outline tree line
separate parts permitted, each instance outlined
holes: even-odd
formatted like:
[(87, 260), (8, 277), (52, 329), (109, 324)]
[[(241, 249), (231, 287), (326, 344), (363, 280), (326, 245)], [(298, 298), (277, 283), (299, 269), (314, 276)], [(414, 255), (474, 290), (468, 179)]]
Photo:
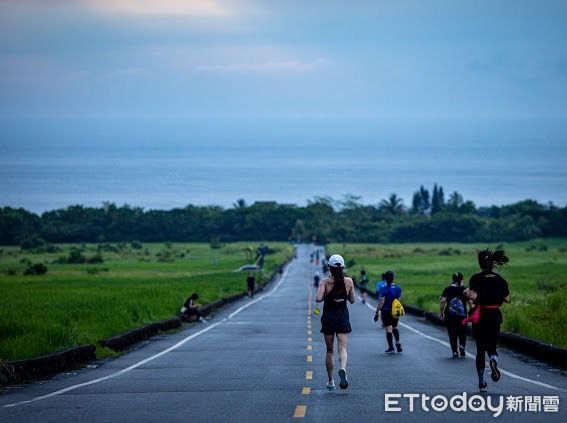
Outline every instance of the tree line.
[(400, 197), (394, 194), (374, 205), (363, 204), (358, 197), (349, 194), (338, 200), (328, 197), (314, 197), (304, 206), (298, 206), (268, 202), (259, 202), (249, 205), (243, 200), (239, 200), (230, 208), (190, 205), (169, 210), (146, 210), (128, 205), (118, 206), (113, 203), (104, 203), (102, 207), (86, 207), (79, 205), (45, 212), (39, 215), (26, 210), (7, 207), (0, 208), (0, 245), (21, 245), (26, 249), (49, 243), (110, 242), (140, 241), (145, 242), (225, 242), (247, 240), (342, 242), (403, 242), (422, 241), (487, 242), (514, 241), (545, 237), (567, 236), (567, 208), (526, 200), (505, 206), (477, 207), (472, 201), (465, 201), (460, 193), (452, 192), (446, 200), (443, 187), (435, 185), (431, 192), (423, 186), (414, 193), (411, 206), (406, 207)]

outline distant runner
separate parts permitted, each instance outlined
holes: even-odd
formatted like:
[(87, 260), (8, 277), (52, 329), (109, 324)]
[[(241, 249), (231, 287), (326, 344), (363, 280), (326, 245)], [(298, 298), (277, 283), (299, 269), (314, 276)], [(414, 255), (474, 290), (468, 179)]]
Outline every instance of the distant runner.
[(255, 283), (255, 278), (253, 274), (253, 273), (250, 272), (246, 280), (247, 282), (248, 295), (251, 299), (252, 298), (254, 297)]
[(440, 318), (444, 320), (447, 327), (453, 358), (462, 357), (466, 357), (466, 326), (462, 322), (467, 314), (467, 307), (468, 299), (464, 294), (465, 287), (463, 285), (463, 273), (457, 272), (452, 275), (452, 284), (444, 289), (440, 301)]
[(387, 283), (385, 279), (385, 275), (386, 274), (382, 273), (381, 278), (381, 280), (376, 282), (375, 287), (375, 292), (377, 296), (378, 296), (381, 289), (387, 285)]
[(328, 375), (327, 390), (336, 390), (336, 388), (333, 378), (334, 359), (333, 355), (335, 335), (338, 341), (338, 349), (340, 368), (338, 374), (340, 378), (340, 388), (345, 390), (348, 386), (348, 382), (346, 373), (347, 357), (347, 348), (348, 334), (351, 330), (347, 305), (347, 299), (351, 304), (355, 304), (355, 298), (354, 285), (351, 279), (344, 276), (344, 260), (342, 256), (335, 254), (330, 257), (328, 263), (331, 276), (322, 280), (316, 295), (316, 302), (324, 301), (323, 314), (321, 318), (321, 322), (322, 326), (321, 331), (324, 335), (327, 350), (325, 363)]
[[(387, 354), (393, 354), (397, 351), (400, 354), (403, 350), (400, 341), (400, 335), (397, 327), (398, 323), (398, 319), (392, 316), (392, 304), (395, 299), (399, 300), (401, 296), (402, 291), (400, 287), (393, 283), (394, 278), (394, 274), (392, 271), (388, 271), (383, 275), (387, 286), (383, 286), (378, 293), (379, 301), (373, 321), (377, 321), (380, 314), (382, 322), (385, 329), (388, 348), (385, 352)], [(396, 343), (396, 350), (394, 350), (393, 341), (394, 336)]]
[(313, 284), (316, 290), (319, 288), (320, 278), (319, 272), (316, 272), (313, 278)]
[(482, 271), (472, 276), (469, 282), (469, 288), (464, 291), (465, 295), (475, 303), (475, 308), (465, 322), (471, 321), (473, 325), (473, 334), (475, 338), (477, 351), (476, 356), (476, 367), (478, 376), (480, 392), (487, 392), (487, 384), (484, 380), (485, 354), (488, 354), (491, 371), (491, 379), (496, 383), (500, 378), (500, 373), (498, 369), (498, 354), (496, 349), (502, 321), (502, 315), (499, 307), (505, 302), (510, 303), (508, 283), (498, 274), (493, 271), (494, 266), (501, 266), (509, 262), (509, 259), (501, 249), (496, 251), (484, 250), (478, 253), (478, 262)]
[(366, 303), (367, 295), (367, 291), (369, 280), (365, 270), (363, 268), (360, 273), (360, 279), (359, 286), (361, 293), (362, 299), (362, 303), (365, 304)]

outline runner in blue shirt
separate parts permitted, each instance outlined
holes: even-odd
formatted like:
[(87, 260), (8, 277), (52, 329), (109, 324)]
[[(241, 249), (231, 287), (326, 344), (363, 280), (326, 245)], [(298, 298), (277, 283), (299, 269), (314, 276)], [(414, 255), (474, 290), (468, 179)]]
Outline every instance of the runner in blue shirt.
[(391, 313), (392, 307), (392, 303), (394, 299), (400, 299), (402, 291), (400, 287), (393, 283), (394, 274), (391, 270), (383, 274), (387, 285), (382, 287), (378, 293), (379, 301), (375, 315), (373, 320), (377, 321), (379, 314), (386, 332), (386, 336), (388, 344), (388, 349), (384, 352), (387, 354), (394, 354), (395, 352), (393, 345), (393, 336), (395, 339), (397, 352), (400, 353), (403, 351), (400, 341), (400, 335), (397, 327), (398, 323), (398, 319), (394, 318)]
[(385, 280), (385, 275), (384, 272), (381, 276), (381, 280), (376, 282), (375, 287), (375, 291), (377, 295), (378, 296), (382, 288), (387, 285), (386, 281)]

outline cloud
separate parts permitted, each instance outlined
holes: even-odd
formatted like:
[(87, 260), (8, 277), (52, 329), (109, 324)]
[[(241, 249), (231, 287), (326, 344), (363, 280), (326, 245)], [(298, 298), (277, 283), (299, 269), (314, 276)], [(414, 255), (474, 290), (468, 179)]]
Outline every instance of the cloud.
[(142, 16), (184, 16), (207, 17), (218, 17), (227, 16), (232, 14), (232, 10), (217, 0), (80, 0), (84, 5), (95, 11), (111, 15)]
[(212, 64), (206, 65), (198, 65), (194, 68), (200, 72), (225, 74), (232, 73), (250, 74), (251, 73), (266, 73), (289, 72), (309, 72), (326, 63), (325, 59), (320, 58), (312, 61), (304, 61), (296, 59), (284, 60), (270, 60), (261, 62), (245, 63)]

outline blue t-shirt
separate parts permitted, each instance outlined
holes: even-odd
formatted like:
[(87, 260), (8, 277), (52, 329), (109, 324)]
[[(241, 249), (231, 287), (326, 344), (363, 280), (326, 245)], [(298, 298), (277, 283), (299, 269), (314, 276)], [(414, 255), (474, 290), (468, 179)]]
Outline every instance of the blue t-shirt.
[(384, 280), (379, 280), (381, 281), (377, 281), (375, 287), (375, 291), (378, 295), (379, 294), (382, 288), (387, 285), (386, 281)]
[(381, 288), (379, 292), (379, 297), (385, 297), (384, 303), (381, 310), (391, 310), (393, 299), (400, 299), (402, 291), (400, 287), (392, 283), (391, 285), (387, 285)]

